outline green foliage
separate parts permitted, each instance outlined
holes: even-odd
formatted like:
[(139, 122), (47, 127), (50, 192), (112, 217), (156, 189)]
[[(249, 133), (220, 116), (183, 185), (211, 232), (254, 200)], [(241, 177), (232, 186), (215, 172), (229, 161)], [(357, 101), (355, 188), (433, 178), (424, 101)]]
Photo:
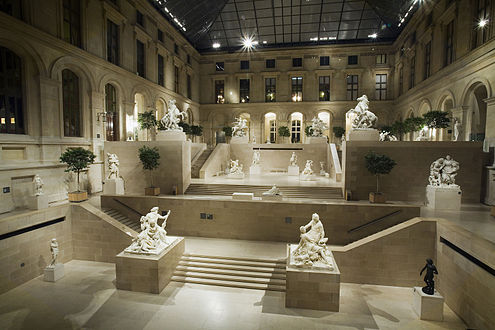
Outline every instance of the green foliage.
[(199, 125), (193, 125), (190, 127), (191, 135), (196, 136), (202, 136), (203, 131), (203, 127)]
[(158, 148), (156, 147), (151, 148), (146, 146), (142, 146), (138, 151), (139, 151), (139, 158), (143, 166), (143, 169), (148, 170), (150, 171), (150, 177), (151, 187), (153, 187), (153, 178), (152, 173), (151, 171), (155, 169), (158, 168), (160, 156)]
[(425, 124), (430, 128), (448, 128), (450, 125), (450, 118), (448, 118), (448, 112), (434, 110), (428, 112), (423, 115), (424, 121)]
[(77, 188), (79, 192), (80, 190), (79, 184), (80, 180), (80, 172), (94, 162), (95, 156), (92, 151), (85, 149), (81, 147), (73, 147), (68, 149), (60, 156), (60, 162), (68, 164), (67, 165), (66, 173), (71, 171), (77, 173)]
[(232, 135), (232, 129), (233, 131), (232, 127), (228, 126), (226, 126), (222, 128), (222, 131), (226, 133), (224, 134), (228, 137), (231, 137)]
[(379, 129), (381, 133), (382, 132), (387, 132), (391, 133), (392, 129), (392, 127), (390, 126), (384, 125), (386, 126), (383, 126)]
[(288, 127), (286, 126), (280, 126), (278, 129), (278, 135), (281, 137), (289, 137), (290, 135), (290, 131)]
[(396, 166), (396, 162), (386, 155), (381, 154), (377, 154), (371, 150), (365, 157), (366, 169), (367, 167), (368, 171), (376, 176), (376, 192), (379, 192), (379, 175), (387, 174), (391, 172), (391, 170)]
[(312, 136), (313, 132), (312, 126), (308, 125), (310, 126), (306, 126), (304, 131), (305, 131), (306, 136)]
[(338, 138), (340, 138), (345, 134), (345, 130), (344, 128), (339, 126), (335, 126), (334, 128), (333, 126), (333, 131), (334, 135)]
[(425, 122), (424, 118), (420, 117), (409, 117), (411, 118), (407, 118), (404, 122), (405, 130), (406, 133), (412, 132), (416, 132), (420, 130), (425, 124)]
[(390, 129), (392, 130), (389, 132), (395, 135), (399, 138), (401, 138), (402, 134), (407, 133), (405, 123), (401, 121), (397, 121), (393, 123)]
[(192, 134), (191, 133), (191, 127), (190, 125), (186, 123), (181, 121), (178, 125), (181, 127), (182, 127), (184, 133), (188, 135)]
[(166, 128), (164, 124), (160, 121), (157, 121), (157, 129), (160, 130), (165, 130)]
[(157, 125), (157, 121), (153, 112), (154, 111), (147, 111), (149, 112), (139, 113), (138, 116), (138, 122), (140, 126), (141, 129), (149, 129), (153, 128)]

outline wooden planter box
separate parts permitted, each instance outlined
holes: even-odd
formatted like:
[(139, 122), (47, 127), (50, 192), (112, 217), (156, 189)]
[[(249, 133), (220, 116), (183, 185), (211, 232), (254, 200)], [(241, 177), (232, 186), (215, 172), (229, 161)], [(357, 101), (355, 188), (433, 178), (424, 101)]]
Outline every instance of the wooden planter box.
[(147, 187), (149, 188), (145, 188), (145, 195), (148, 196), (158, 196), (160, 193), (160, 188), (158, 187)]
[(70, 202), (80, 202), (84, 201), (88, 199), (88, 195), (87, 192), (83, 191), (79, 192), (72, 192), (68, 193), (68, 198)]
[(370, 192), (369, 195), (369, 202), (372, 203), (385, 203), (386, 201), (386, 195), (383, 193)]

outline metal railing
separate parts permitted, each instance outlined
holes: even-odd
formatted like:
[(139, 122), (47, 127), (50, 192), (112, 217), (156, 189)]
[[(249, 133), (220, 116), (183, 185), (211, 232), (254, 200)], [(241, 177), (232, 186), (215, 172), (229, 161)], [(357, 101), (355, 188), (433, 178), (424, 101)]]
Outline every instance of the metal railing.
[(348, 233), (351, 233), (359, 230), (376, 223), (388, 217), (399, 213), (403, 211), (401, 210), (397, 210), (395, 211), (390, 213), (375, 219), (368, 222), (364, 224), (358, 226), (349, 230), (348, 229)]
[(114, 201), (123, 206), (132, 211), (140, 216), (144, 216), (144, 214), (142, 214), (138, 211), (124, 203), (119, 200), (115, 198), (113, 198)]

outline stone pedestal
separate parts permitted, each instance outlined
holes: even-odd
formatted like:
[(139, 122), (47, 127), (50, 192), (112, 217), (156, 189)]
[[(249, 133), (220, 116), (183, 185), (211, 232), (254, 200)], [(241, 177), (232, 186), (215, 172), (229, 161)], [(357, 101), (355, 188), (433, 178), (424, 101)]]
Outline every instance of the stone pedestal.
[(233, 193), (232, 195), (232, 199), (235, 200), (253, 200), (254, 194), (252, 193)]
[(262, 200), (275, 201), (282, 201), (283, 199), (283, 195), (262, 195)]
[(183, 131), (175, 130), (159, 130), (156, 136), (156, 141), (186, 141), (186, 135)]
[(334, 270), (331, 271), (322, 269), (304, 268), (297, 267), (289, 265), (290, 255), (290, 246), (288, 243), (287, 250), (286, 283), (286, 307), (290, 307), (330, 311), (339, 312), (340, 288), (340, 272), (337, 265), (334, 260)]
[(44, 271), (44, 281), (53, 282), (55, 282), (64, 276), (64, 266), (62, 263), (58, 263), (51, 267), (46, 267)]
[(245, 178), (245, 174), (243, 173), (229, 173), (227, 176), (227, 178), (232, 179), (243, 179)]
[(245, 144), (249, 143), (249, 140), (248, 136), (238, 137), (234, 137), (236, 136), (232, 137), (230, 143), (233, 144)]
[(413, 294), (414, 295), (413, 302), (413, 308), (415, 312), (420, 318), (422, 320), (443, 321), (443, 317), (444, 297), (439, 294), (435, 289), (434, 295), (428, 295), (423, 292), (421, 287), (413, 287)]
[(44, 195), (40, 195), (38, 196), (30, 196), (28, 202), (28, 208), (34, 210), (38, 210), (48, 208), (48, 196)]
[(103, 190), (103, 194), (108, 195), (123, 195), (124, 193), (124, 182), (122, 178), (118, 178), (114, 179), (108, 179), (104, 180)]
[(307, 143), (310, 144), (318, 144), (327, 143), (327, 138), (324, 136), (320, 137), (308, 137), (307, 139)]
[(122, 252), (116, 256), (116, 285), (117, 289), (139, 292), (152, 293), (159, 294), (170, 281), (173, 273), (181, 258), (185, 249), (185, 241), (183, 237), (166, 236), (176, 240), (171, 244), (159, 255), (145, 255)]
[(348, 136), (348, 141), (379, 141), (379, 131), (375, 129), (351, 129)]
[(288, 166), (288, 175), (291, 176), (298, 176), (299, 174), (299, 166)]
[(261, 166), (259, 165), (254, 165), (250, 166), (250, 172), (249, 170), (250, 175), (261, 175)]
[(313, 181), (315, 180), (315, 176), (314, 174), (310, 175), (307, 175), (301, 174), (299, 178), (301, 182), (302, 181)]
[(426, 189), (426, 206), (429, 208), (439, 210), (460, 210), (461, 204), (461, 199), (462, 193), (460, 187), (456, 185), (450, 186), (441, 187), (428, 185)]
[(487, 173), (486, 178), (487, 176), (486, 186), (486, 190), (484, 202), (488, 205), (495, 205), (495, 167), (491, 166), (487, 167)]

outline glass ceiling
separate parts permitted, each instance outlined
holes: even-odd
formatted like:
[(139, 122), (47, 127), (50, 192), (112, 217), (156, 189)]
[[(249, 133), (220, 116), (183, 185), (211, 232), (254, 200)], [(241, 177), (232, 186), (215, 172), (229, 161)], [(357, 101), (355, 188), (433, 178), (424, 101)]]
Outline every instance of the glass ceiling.
[(166, 0), (149, 0), (157, 9), (180, 30), (198, 51), (212, 51), (215, 42), (220, 50), (233, 50), (242, 47), (242, 38), (250, 37), (258, 43), (257, 47), (275, 47), (337, 43), (356, 43), (370, 40), (372, 35), (377, 34), (373, 40), (383, 41), (394, 40), (422, 1), (414, 0)]

